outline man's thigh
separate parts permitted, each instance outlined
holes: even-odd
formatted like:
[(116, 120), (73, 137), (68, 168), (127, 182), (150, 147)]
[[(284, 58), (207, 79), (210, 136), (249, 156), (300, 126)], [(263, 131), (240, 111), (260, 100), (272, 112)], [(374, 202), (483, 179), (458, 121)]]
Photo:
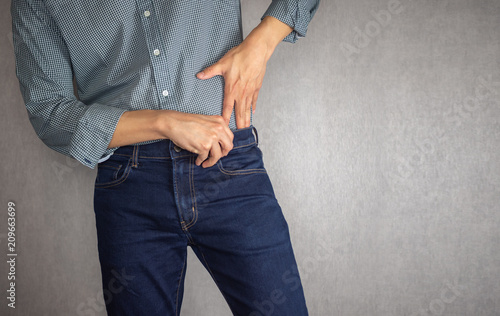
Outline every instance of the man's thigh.
[(289, 228), (274, 194), (272, 186), (262, 161), (262, 154), (256, 144), (238, 151), (234, 151), (227, 157), (222, 158), (218, 164), (212, 168), (194, 174), (194, 189), (197, 200), (197, 222), (188, 229), (193, 250), (212, 276), (235, 315), (302, 315), (307, 315), (307, 309), (289, 233)]
[(130, 156), (119, 155), (124, 149), (99, 166), (94, 195), (94, 207), (98, 238), (98, 247), (102, 276), (103, 295), (108, 315), (179, 315), (183, 294), (188, 239), (182, 231), (175, 202), (172, 181), (172, 163), (164, 159), (140, 159), (134, 168)]

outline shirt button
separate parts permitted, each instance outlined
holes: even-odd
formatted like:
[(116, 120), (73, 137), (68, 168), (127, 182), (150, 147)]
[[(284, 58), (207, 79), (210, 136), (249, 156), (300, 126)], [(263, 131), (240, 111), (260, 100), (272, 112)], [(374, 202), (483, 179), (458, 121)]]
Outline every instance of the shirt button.
[(168, 93), (169, 94), (167, 90), (163, 90), (162, 93), (162, 95), (166, 97), (167, 95), (168, 97)]
[(159, 49), (155, 49), (153, 52), (154, 55), (157, 56), (160, 54), (160, 50)]
[(183, 149), (181, 148), (176, 145), (174, 145), (174, 150), (178, 153)]
[(149, 17), (151, 13), (149, 12), (151, 11), (148, 10), (144, 11), (144, 15), (145, 17)]

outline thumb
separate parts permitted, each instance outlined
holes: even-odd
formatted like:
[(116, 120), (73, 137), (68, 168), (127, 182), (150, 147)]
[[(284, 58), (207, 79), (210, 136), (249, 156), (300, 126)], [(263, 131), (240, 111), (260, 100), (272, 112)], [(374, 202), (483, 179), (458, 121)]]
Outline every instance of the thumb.
[(215, 64), (206, 68), (200, 72), (196, 75), (198, 79), (202, 79), (202, 80), (211, 78), (218, 75), (222, 75), (222, 71), (221, 68), (218, 63)]

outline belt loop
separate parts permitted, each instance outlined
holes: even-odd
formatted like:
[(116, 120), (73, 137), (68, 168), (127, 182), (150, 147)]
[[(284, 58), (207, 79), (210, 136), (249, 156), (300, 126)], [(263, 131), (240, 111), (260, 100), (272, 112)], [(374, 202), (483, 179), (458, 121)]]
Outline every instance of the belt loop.
[(252, 128), (252, 129), (255, 135), (257, 146), (259, 143), (259, 142), (257, 130), (253, 125)]
[(137, 168), (138, 164), (138, 157), (139, 149), (139, 145), (134, 145), (133, 153), (132, 158), (133, 159), (132, 163), (132, 167)]

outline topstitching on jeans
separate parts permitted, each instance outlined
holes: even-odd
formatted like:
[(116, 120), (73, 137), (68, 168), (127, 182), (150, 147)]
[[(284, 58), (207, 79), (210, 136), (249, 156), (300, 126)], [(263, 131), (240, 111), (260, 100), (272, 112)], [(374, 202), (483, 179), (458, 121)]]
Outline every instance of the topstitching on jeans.
[(122, 183), (127, 179), (130, 173), (132, 166), (131, 168), (132, 159), (129, 159), (127, 165), (126, 164), (124, 173), (119, 179), (104, 183), (95, 183), (95, 188), (103, 189), (106, 188), (112, 187)]
[(192, 156), (189, 161), (189, 178), (190, 192), (192, 204), (193, 217), (191, 221), (189, 223), (185, 224), (185, 229), (187, 229), (191, 227), (196, 223), (198, 215), (198, 213), (196, 201), (196, 197), (194, 183), (194, 159)]
[(133, 158), (132, 166), (133, 168), (137, 168), (138, 164), (138, 159), (139, 145), (134, 145), (133, 152), (132, 160)]

